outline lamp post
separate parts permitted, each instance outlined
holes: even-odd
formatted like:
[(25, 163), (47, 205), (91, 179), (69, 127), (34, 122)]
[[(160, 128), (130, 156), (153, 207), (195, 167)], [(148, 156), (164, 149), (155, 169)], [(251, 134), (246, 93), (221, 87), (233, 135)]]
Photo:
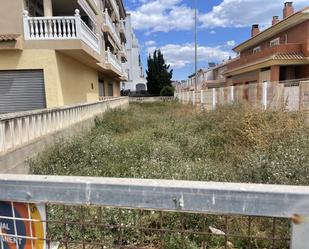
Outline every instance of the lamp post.
[(195, 37), (195, 91), (197, 91), (197, 59), (198, 61), (197, 54), (197, 48), (198, 50), (197, 43), (197, 0), (194, 0), (195, 7), (194, 5), (195, 11), (195, 25), (194, 29)]

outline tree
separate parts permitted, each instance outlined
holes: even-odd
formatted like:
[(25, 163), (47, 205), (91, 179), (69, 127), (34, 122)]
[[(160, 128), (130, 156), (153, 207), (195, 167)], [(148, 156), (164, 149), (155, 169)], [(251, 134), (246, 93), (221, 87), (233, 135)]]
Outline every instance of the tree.
[(171, 66), (166, 64), (162, 53), (160, 50), (155, 50), (152, 58), (150, 54), (147, 61), (148, 66), (148, 70), (146, 71), (147, 75), (147, 86), (149, 94), (156, 95), (160, 95), (161, 90), (166, 86), (172, 86), (172, 81), (171, 81), (173, 73), (173, 70), (169, 70)]

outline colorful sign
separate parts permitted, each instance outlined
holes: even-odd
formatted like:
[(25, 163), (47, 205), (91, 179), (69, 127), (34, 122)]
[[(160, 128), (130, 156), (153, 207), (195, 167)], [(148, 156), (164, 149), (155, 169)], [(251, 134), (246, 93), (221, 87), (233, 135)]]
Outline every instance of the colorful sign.
[(45, 206), (41, 205), (24, 203), (0, 202), (0, 249), (45, 249), (46, 227), (46, 223), (44, 222), (46, 219), (46, 215)]

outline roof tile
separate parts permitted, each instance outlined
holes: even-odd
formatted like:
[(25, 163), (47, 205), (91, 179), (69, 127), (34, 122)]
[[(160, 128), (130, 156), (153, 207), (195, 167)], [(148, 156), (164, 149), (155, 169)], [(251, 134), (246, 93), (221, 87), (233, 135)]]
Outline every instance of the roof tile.
[(20, 35), (16, 34), (0, 34), (0, 41), (16, 41), (17, 39)]

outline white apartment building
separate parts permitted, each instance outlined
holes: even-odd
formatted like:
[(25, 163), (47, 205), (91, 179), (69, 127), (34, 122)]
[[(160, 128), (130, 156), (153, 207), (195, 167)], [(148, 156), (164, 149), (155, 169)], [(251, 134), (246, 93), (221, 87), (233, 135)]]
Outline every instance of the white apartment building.
[(122, 83), (121, 90), (130, 90), (131, 92), (142, 91), (147, 90), (146, 80), (141, 62), (139, 44), (138, 40), (135, 35), (133, 30), (130, 13), (127, 13), (127, 16), (125, 20), (125, 30), (127, 41), (125, 46), (127, 57), (127, 62), (122, 64), (124, 70), (128, 75), (128, 81)]

